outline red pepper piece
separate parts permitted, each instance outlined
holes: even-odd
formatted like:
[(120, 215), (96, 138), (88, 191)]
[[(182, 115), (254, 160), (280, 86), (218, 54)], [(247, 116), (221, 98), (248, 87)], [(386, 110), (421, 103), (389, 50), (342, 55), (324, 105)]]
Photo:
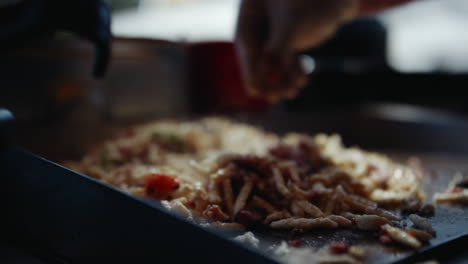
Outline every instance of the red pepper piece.
[(151, 173), (146, 179), (145, 183), (147, 195), (157, 199), (162, 199), (166, 197), (174, 191), (178, 189), (180, 185), (178, 181), (175, 177), (171, 176), (163, 175), (165, 174)]
[(347, 253), (349, 249), (349, 244), (348, 244), (344, 242), (335, 242), (331, 244), (329, 248), (329, 252), (336, 255), (343, 254)]

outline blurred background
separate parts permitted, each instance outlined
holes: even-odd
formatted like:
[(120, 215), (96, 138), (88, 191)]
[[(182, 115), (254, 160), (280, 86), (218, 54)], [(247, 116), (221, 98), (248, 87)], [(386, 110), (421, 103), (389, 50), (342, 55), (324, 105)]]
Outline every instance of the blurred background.
[[(237, 114), (242, 113), (269, 114), (273, 113), (309, 115), (313, 113), (363, 111), (382, 114), (388, 118), (417, 121), (422, 118), (431, 122), (442, 122), (452, 118), (464, 119), (468, 113), (464, 88), (468, 81), (468, 2), (464, 0), (431, 0), (419, 1), (370, 17), (362, 18), (342, 27), (333, 38), (318, 48), (304, 53), (312, 58), (308, 63), (312, 70), (307, 86), (297, 99), (272, 106), (261, 100), (248, 98), (244, 91), (232, 43), (238, 10), (239, 0), (113, 0), (99, 1), (89, 0), (64, 4), (57, 0), (0, 0), (0, 105), (13, 111), (19, 123), (36, 124), (35, 134), (57, 139), (78, 132), (89, 137), (107, 133), (105, 129), (94, 129), (97, 125), (110, 122), (129, 123), (158, 118), (169, 118), (216, 114)], [(40, 127), (55, 127), (54, 134)], [(74, 145), (65, 137), (62, 144)], [(107, 69), (103, 78), (94, 78), (102, 73)], [(110, 58), (109, 65), (105, 63), (108, 54)], [(25, 136), (31, 130), (23, 129)], [(113, 37), (106, 35), (111, 29)], [(112, 24), (107, 23), (110, 15)]]
[[(467, 51), (468, 37), (465, 29), (468, 24), (468, 3), (463, 0), (426, 0), (413, 3), (381, 14), (376, 17), (386, 32), (387, 38), (386, 42), (387, 48), (383, 52), (388, 56), (388, 61), (393, 68), (402, 72), (428, 72), (439, 71), (455, 73), (466, 72), (468, 68)], [(190, 42), (205, 41), (231, 41), (234, 33), (239, 0), (149, 0), (131, 1), (107, 0), (114, 12), (113, 32), (118, 36), (151, 38)]]
[[(317, 49), (307, 52), (315, 61), (315, 70), (310, 79), (308, 86), (298, 99), (284, 104), (289, 111), (306, 111), (327, 108), (334, 109), (365, 104), (387, 102), (422, 105), (464, 113), (468, 111), (463, 90), (468, 70), (468, 35), (465, 29), (468, 25), (468, 2), (461, 0), (427, 0), (414, 3), (382, 13), (375, 17), (358, 20), (342, 28), (332, 40)], [(175, 42), (191, 43), (213, 41), (231, 41), (234, 33), (239, 0), (143, 0), (123, 5), (118, 1), (108, 1), (115, 10), (113, 29), (115, 36), (164, 39)]]
[[(194, 112), (201, 113), (211, 112), (265, 110), (265, 105), (258, 101), (244, 98), (239, 80), (236, 62), (229, 43), (233, 39), (239, 0), (106, 0), (112, 14), (112, 57), (106, 77), (97, 81), (90, 74), (93, 56), (92, 45), (66, 30), (57, 30), (45, 37), (31, 39), (26, 45), (0, 53), (1, 105), (13, 108), (19, 117), (54, 118), (61, 116), (75, 101), (86, 97), (108, 117), (169, 116)], [(281, 104), (281, 108), (290, 111), (307, 111), (325, 108), (339, 108), (378, 102), (405, 103), (429, 106), (464, 113), (468, 110), (464, 103), (463, 87), (467, 80), (468, 64), (468, 2), (461, 0), (422, 0), (375, 16), (361, 19), (343, 27), (334, 38), (318, 48), (307, 52), (314, 60), (314, 69), (307, 87), (298, 99)], [(2, 0), (0, 5), (4, 8), (24, 1)], [(87, 19), (84, 14), (76, 19), (82, 22)]]

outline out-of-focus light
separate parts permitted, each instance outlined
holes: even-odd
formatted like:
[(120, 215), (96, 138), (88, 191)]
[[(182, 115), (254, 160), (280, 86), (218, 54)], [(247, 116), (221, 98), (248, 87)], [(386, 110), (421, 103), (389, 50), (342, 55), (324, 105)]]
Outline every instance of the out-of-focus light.
[(132, 37), (158, 39), (173, 41), (179, 41), (181, 40), (189, 42), (208, 41), (228, 41), (233, 39), (234, 32), (237, 19), (239, 0), (146, 0), (141, 2), (138, 8), (126, 11), (115, 13), (113, 16), (113, 23), (112, 28), (114, 35), (121, 37)]
[(299, 58), (301, 66), (303, 70), (306, 74), (310, 74), (310, 73), (314, 72), (315, 68), (316, 68), (316, 64), (315, 60), (311, 57), (307, 55), (300, 55)]
[(388, 28), (388, 60), (390, 65), (397, 70), (403, 72), (429, 72), (436, 71), (456, 73), (463, 72), (468, 72), (468, 34), (466, 30), (468, 27), (468, 12), (461, 12), (460, 10), (468, 11), (468, 1), (464, 0), (426, 0), (424, 1), (416, 1), (412, 4), (386, 12), (381, 15), (381, 19)]

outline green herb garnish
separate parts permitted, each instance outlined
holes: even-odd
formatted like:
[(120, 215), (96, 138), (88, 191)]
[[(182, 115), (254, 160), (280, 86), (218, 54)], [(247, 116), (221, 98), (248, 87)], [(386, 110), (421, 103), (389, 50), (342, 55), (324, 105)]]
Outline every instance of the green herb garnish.
[(151, 134), (151, 140), (156, 143), (160, 145), (163, 148), (176, 152), (184, 152), (188, 150), (187, 146), (182, 138), (174, 134), (167, 132), (159, 132), (159, 131)]

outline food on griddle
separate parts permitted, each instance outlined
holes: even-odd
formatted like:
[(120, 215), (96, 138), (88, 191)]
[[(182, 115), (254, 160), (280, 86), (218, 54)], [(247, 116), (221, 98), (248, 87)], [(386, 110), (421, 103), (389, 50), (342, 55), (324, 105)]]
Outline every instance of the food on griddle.
[(400, 228), (394, 227), (388, 224), (386, 224), (381, 227), (382, 231), (386, 234), (393, 240), (400, 243), (413, 248), (417, 248), (421, 247), (421, 243), (416, 237), (412, 235), (408, 232), (406, 232)]
[(454, 176), (444, 193), (436, 193), (434, 196), (434, 201), (437, 203), (449, 203), (464, 204), (468, 204), (468, 177), (463, 177), (463, 175), (458, 172)]
[(437, 233), (433, 230), (432, 226), (426, 218), (419, 216), (415, 214), (411, 214), (410, 216), (409, 214), (409, 218), (413, 224), (415, 228), (417, 228), (430, 234), (433, 236), (437, 235), (435, 234)]
[[(166, 121), (135, 127), (113, 140), (106, 142), (84, 157), (82, 161), (69, 163), (69, 167), (135, 194), (161, 200), (164, 206), (206, 225), (220, 227), (270, 230), (277, 229), (306, 232), (312, 229), (331, 229), (348, 228), (381, 232), (381, 241), (388, 243), (396, 242), (417, 249), (427, 238), (427, 228), (401, 230), (402, 220), (398, 213), (401, 209), (416, 205), (420, 210), (424, 196), (420, 182), (422, 175), (414, 171), (408, 166), (395, 162), (383, 155), (362, 150), (356, 147), (345, 148), (338, 135), (319, 134), (314, 136), (292, 133), (281, 136), (246, 125), (215, 118), (209, 118), (191, 122), (176, 122)], [(300, 247), (300, 243), (289, 243)], [(417, 218), (416, 228), (421, 219)]]

